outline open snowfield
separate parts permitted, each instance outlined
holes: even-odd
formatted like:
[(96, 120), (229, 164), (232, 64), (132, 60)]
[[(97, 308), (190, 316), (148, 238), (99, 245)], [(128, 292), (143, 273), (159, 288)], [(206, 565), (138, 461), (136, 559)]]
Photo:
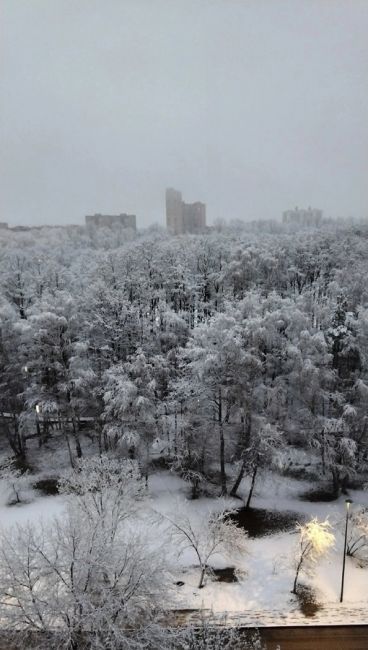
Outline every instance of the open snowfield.
[[(246, 625), (292, 624), (365, 623), (368, 606), (368, 568), (360, 568), (356, 560), (347, 557), (344, 600), (343, 604), (339, 604), (343, 545), (343, 528), (345, 513), (344, 497), (330, 503), (312, 503), (300, 500), (297, 495), (312, 486), (307, 483), (265, 473), (260, 481), (252, 507), (300, 513), (300, 520), (317, 516), (320, 520), (329, 519), (336, 535), (335, 547), (328, 557), (318, 564), (315, 575), (308, 577), (303, 574), (300, 581), (314, 590), (316, 600), (320, 606), (313, 617), (301, 613), (296, 597), (290, 593), (294, 576), (292, 562), (297, 536), (292, 530), (248, 540), (246, 555), (235, 563), (219, 554), (210, 561), (213, 568), (237, 567), (238, 583), (223, 583), (208, 575), (204, 588), (198, 589), (199, 571), (193, 549), (186, 549), (178, 559), (177, 549), (171, 540), (166, 519), (154, 523), (158, 513), (169, 517), (187, 507), (193, 521), (203, 518), (208, 511), (220, 509), (225, 505), (230, 508), (239, 508), (243, 503), (238, 499), (220, 499), (200, 498), (194, 501), (187, 500), (188, 485), (170, 472), (158, 472), (149, 478), (149, 493), (140, 506), (133, 525), (148, 536), (150, 545), (162, 547), (172, 571), (173, 590), (168, 594), (168, 606), (174, 609), (193, 610), (201, 608), (213, 610), (216, 615), (227, 613), (229, 620), (240, 620)], [(31, 503), (9, 507), (2, 502), (0, 509), (1, 525), (5, 528), (17, 523), (45, 521), (62, 513), (66, 503), (61, 496), (39, 497)], [(353, 508), (359, 505), (368, 505), (368, 492), (352, 490)], [(239, 494), (245, 494), (247, 486), (245, 480)], [(185, 583), (179, 587), (175, 584), (180, 581)]]

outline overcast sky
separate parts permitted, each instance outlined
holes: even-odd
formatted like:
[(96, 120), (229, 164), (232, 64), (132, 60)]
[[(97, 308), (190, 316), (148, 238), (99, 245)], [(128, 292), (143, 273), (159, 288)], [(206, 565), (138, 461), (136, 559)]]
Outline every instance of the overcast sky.
[(0, 139), (0, 219), (14, 224), (81, 223), (88, 212), (136, 212), (139, 226), (164, 221), (164, 194), (166, 185), (181, 189), (185, 199), (206, 201), (209, 222), (219, 218), (279, 218), (282, 211), (295, 205), (321, 207), (327, 215), (368, 215), (368, 0), (0, 0)]

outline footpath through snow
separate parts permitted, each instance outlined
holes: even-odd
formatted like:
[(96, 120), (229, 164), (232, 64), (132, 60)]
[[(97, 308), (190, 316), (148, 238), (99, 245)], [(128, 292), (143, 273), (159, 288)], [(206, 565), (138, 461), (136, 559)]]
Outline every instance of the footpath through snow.
[(199, 622), (202, 615), (211, 617), (211, 622), (223, 625), (225, 621), (227, 625), (238, 627), (267, 627), (290, 626), (367, 625), (368, 617), (368, 603), (365, 601), (347, 604), (333, 603), (324, 603), (322, 608), (316, 615), (308, 617), (302, 614), (299, 608), (295, 606), (288, 611), (279, 610), (275, 609), (271, 610), (246, 610), (242, 612), (226, 612), (226, 616), (224, 619), (224, 613), (217, 613), (210, 610), (202, 610), (202, 612), (194, 612), (187, 611), (180, 617), (182, 621), (193, 623)]

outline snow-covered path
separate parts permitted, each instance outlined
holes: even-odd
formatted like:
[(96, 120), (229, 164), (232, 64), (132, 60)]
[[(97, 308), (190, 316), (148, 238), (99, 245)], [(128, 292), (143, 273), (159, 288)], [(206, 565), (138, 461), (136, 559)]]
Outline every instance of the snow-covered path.
[(363, 601), (350, 604), (324, 603), (322, 608), (314, 617), (307, 617), (302, 614), (297, 606), (293, 606), (290, 610), (274, 609), (246, 610), (242, 612), (226, 612), (226, 618), (223, 612), (216, 613), (209, 609), (198, 611), (194, 611), (184, 610), (182, 615), (178, 610), (178, 617), (183, 621), (194, 623), (199, 620), (203, 615), (211, 617), (211, 622), (216, 622), (220, 625), (224, 624), (239, 627), (274, 627), (282, 625), (289, 626), (315, 626), (338, 625), (367, 625), (368, 619), (368, 603)]

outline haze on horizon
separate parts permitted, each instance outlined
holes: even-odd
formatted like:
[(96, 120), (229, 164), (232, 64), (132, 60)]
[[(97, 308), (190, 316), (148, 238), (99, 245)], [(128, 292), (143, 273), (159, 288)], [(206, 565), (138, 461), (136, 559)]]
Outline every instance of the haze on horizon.
[(179, 188), (187, 201), (206, 201), (209, 223), (218, 218), (262, 219), (279, 218), (282, 211), (296, 205), (322, 208), (326, 216), (368, 216), (368, 38), (368, 4), (367, 0), (140, 0), (0, 0), (0, 141), (0, 220), (12, 224), (83, 223), (85, 214), (135, 212), (140, 228), (154, 222), (164, 223), (164, 195), (167, 185)]

